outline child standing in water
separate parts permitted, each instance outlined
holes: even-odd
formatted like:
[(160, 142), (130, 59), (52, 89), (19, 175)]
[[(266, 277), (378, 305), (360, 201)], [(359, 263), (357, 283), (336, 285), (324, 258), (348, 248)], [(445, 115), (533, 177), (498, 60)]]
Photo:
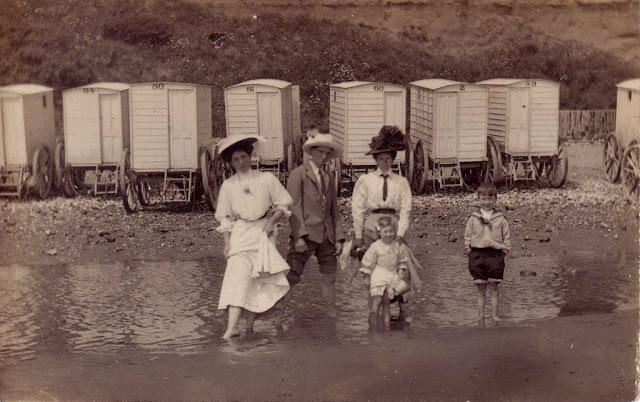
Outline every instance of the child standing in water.
[(395, 222), (390, 217), (383, 217), (378, 220), (378, 226), (380, 238), (371, 245), (362, 258), (360, 272), (365, 275), (365, 282), (369, 286), (371, 297), (371, 309), (369, 317), (369, 324), (372, 329), (377, 329), (377, 323), (381, 308), (386, 329), (390, 328), (390, 300), (409, 290), (408, 277), (408, 256), (397, 239)]
[(509, 225), (502, 213), (495, 210), (497, 199), (497, 190), (495, 184), (483, 183), (477, 189), (480, 210), (473, 213), (467, 221), (464, 239), (465, 252), (468, 256), (468, 268), (478, 292), (478, 322), (480, 327), (484, 327), (485, 319), (484, 314), (487, 286), (491, 294), (491, 311), (493, 320), (496, 325), (501, 321), (498, 315), (499, 294), (498, 285), (503, 279), (505, 254), (509, 252), (511, 247)]

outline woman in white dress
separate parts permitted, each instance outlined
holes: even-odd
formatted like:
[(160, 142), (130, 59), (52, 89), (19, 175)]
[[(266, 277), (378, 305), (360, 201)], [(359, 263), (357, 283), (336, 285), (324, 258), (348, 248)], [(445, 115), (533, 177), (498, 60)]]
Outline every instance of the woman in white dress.
[(221, 141), (219, 145), (220, 154), (234, 169), (236, 173), (224, 181), (220, 189), (215, 215), (216, 220), (220, 222), (218, 229), (224, 235), (224, 252), (227, 262), (219, 299), (219, 309), (228, 309), (228, 326), (222, 338), (228, 339), (239, 334), (240, 330), (238, 326), (241, 313), (245, 312), (247, 333), (252, 331), (256, 313), (260, 313), (268, 310), (288, 292), (289, 286), (286, 276), (289, 267), (275, 247), (274, 240), (275, 225), (281, 218), (290, 216), (288, 208), (292, 202), (291, 196), (272, 173), (251, 170), (251, 155), (258, 136), (232, 135)]
[[(354, 188), (352, 198), (352, 208), (354, 239), (354, 251), (359, 251), (362, 256), (362, 248), (367, 248), (379, 237), (377, 228), (379, 219), (388, 217), (397, 227), (397, 238), (401, 243), (406, 244), (404, 237), (408, 229), (412, 198), (410, 186), (406, 178), (391, 171), (397, 152), (405, 149), (405, 136), (397, 126), (383, 126), (377, 136), (373, 137), (370, 146), (370, 151), (365, 155), (373, 155), (377, 168), (376, 170), (359, 177)], [(404, 296), (396, 298), (400, 307), (400, 316), (405, 317)], [(412, 272), (412, 287), (419, 287), (421, 282), (416, 272)]]

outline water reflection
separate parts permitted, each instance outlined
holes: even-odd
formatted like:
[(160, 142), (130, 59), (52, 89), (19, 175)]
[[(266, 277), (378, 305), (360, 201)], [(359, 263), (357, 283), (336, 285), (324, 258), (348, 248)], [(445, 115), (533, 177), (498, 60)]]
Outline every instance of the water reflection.
[[(384, 342), (389, 336), (399, 339), (424, 335), (435, 328), (474, 326), (476, 321), (476, 294), (466, 267), (464, 256), (436, 257), (428, 253), (417, 256), (424, 262), (425, 289), (409, 303), (412, 318), (410, 322), (394, 321), (390, 333), (368, 334), (366, 290), (356, 281), (350, 282), (346, 275), (340, 275), (337, 284), (338, 319), (325, 318), (317, 263), (312, 260), (294, 294), (285, 316), (284, 333), (275, 332), (270, 313), (262, 315), (255, 324), (256, 334), (236, 339), (229, 345), (219, 340), (226, 324), (226, 315), (216, 309), (224, 265), (217, 259), (182, 262), (143, 262), (36, 267), (13, 265), (0, 268), (0, 359), (29, 359), (44, 351), (56, 351), (60, 353), (113, 353), (135, 350), (184, 354), (197, 353), (208, 347), (224, 347), (231, 355), (241, 353), (273, 353), (282, 347), (349, 342), (370, 343)], [(564, 315), (587, 314), (637, 308), (638, 292), (638, 274), (634, 255), (612, 250), (601, 256), (579, 251), (570, 255), (508, 258), (504, 282), (501, 286), (501, 313), (507, 326)], [(397, 306), (392, 306), (392, 314), (398, 314)]]

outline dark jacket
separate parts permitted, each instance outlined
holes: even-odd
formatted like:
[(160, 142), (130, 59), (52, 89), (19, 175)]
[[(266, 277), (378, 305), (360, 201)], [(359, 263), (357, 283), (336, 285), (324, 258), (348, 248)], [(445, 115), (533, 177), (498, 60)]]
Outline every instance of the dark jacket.
[(338, 209), (336, 187), (334, 179), (330, 174), (328, 178), (326, 195), (322, 192), (321, 187), (316, 178), (309, 160), (292, 171), (288, 179), (287, 188), (293, 199), (293, 203), (290, 209), (292, 213), (290, 217), (291, 236), (294, 240), (306, 236), (308, 240), (320, 243), (324, 242), (325, 233), (331, 244), (345, 239), (340, 214)]

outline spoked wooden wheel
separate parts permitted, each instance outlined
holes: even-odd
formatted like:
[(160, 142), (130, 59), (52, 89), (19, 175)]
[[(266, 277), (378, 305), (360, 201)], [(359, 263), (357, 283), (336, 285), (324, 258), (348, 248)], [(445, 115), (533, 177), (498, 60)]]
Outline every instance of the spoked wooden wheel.
[(426, 166), (427, 162), (422, 141), (419, 140), (417, 143), (415, 148), (413, 162), (414, 162), (413, 173), (411, 179), (411, 187), (414, 194), (420, 194), (424, 191)]
[(53, 162), (48, 148), (43, 145), (34, 153), (33, 162), (33, 172), (34, 188), (40, 199), (46, 198), (51, 189), (53, 177)]
[[(125, 147), (121, 154), (119, 173), (120, 188), (124, 190), (126, 189), (126, 185), (130, 178), (131, 173), (130, 158), (130, 151), (128, 147)], [(123, 190), (123, 194), (127, 193)]]
[(140, 204), (143, 206), (152, 206), (151, 198), (152, 190), (151, 185), (148, 181), (140, 180), (137, 186), (137, 192)]
[(604, 143), (603, 156), (605, 178), (610, 182), (615, 182), (618, 178), (620, 174), (621, 166), (621, 154), (619, 145), (617, 139), (614, 135), (609, 135)]
[(638, 201), (640, 173), (640, 145), (633, 142), (625, 152), (622, 161), (621, 180), (625, 194), (630, 201), (636, 205)]
[(139, 191), (137, 187), (137, 179), (132, 171), (130, 163), (130, 151), (128, 147), (125, 147), (121, 155), (120, 169), (119, 178), (121, 186), (124, 190), (122, 195), (123, 199), (123, 206), (128, 213), (136, 212), (140, 208), (138, 193)]
[(551, 186), (557, 188), (563, 185), (566, 180), (568, 172), (568, 159), (567, 150), (563, 147), (559, 145), (558, 151), (558, 155), (552, 156), (550, 162), (546, 164), (546, 171), (547, 177)]
[(202, 178), (202, 182), (205, 195), (205, 199), (208, 206), (211, 211), (215, 211), (220, 188), (225, 178), (225, 171), (224, 162), (216, 150), (213, 158), (209, 149), (200, 153), (200, 166)]
[(540, 180), (544, 174), (546, 170), (547, 162), (545, 159), (538, 159), (533, 161), (536, 172), (536, 181)]
[(497, 143), (493, 139), (489, 138), (487, 140), (487, 164), (485, 176), (484, 180), (485, 182), (497, 184), (502, 176), (502, 162), (501, 155)]
[(415, 153), (412, 144), (410, 137), (407, 134), (405, 142), (405, 160), (403, 164), (404, 168), (402, 173), (407, 179), (411, 184), (413, 177)]
[(84, 187), (86, 168), (67, 168), (63, 177), (63, 188), (64, 192), (67, 197), (72, 198), (78, 195), (87, 194), (88, 192)]
[(127, 181), (123, 195), (123, 205), (127, 213), (131, 213), (135, 212), (139, 209), (138, 194), (137, 186), (132, 181)]

